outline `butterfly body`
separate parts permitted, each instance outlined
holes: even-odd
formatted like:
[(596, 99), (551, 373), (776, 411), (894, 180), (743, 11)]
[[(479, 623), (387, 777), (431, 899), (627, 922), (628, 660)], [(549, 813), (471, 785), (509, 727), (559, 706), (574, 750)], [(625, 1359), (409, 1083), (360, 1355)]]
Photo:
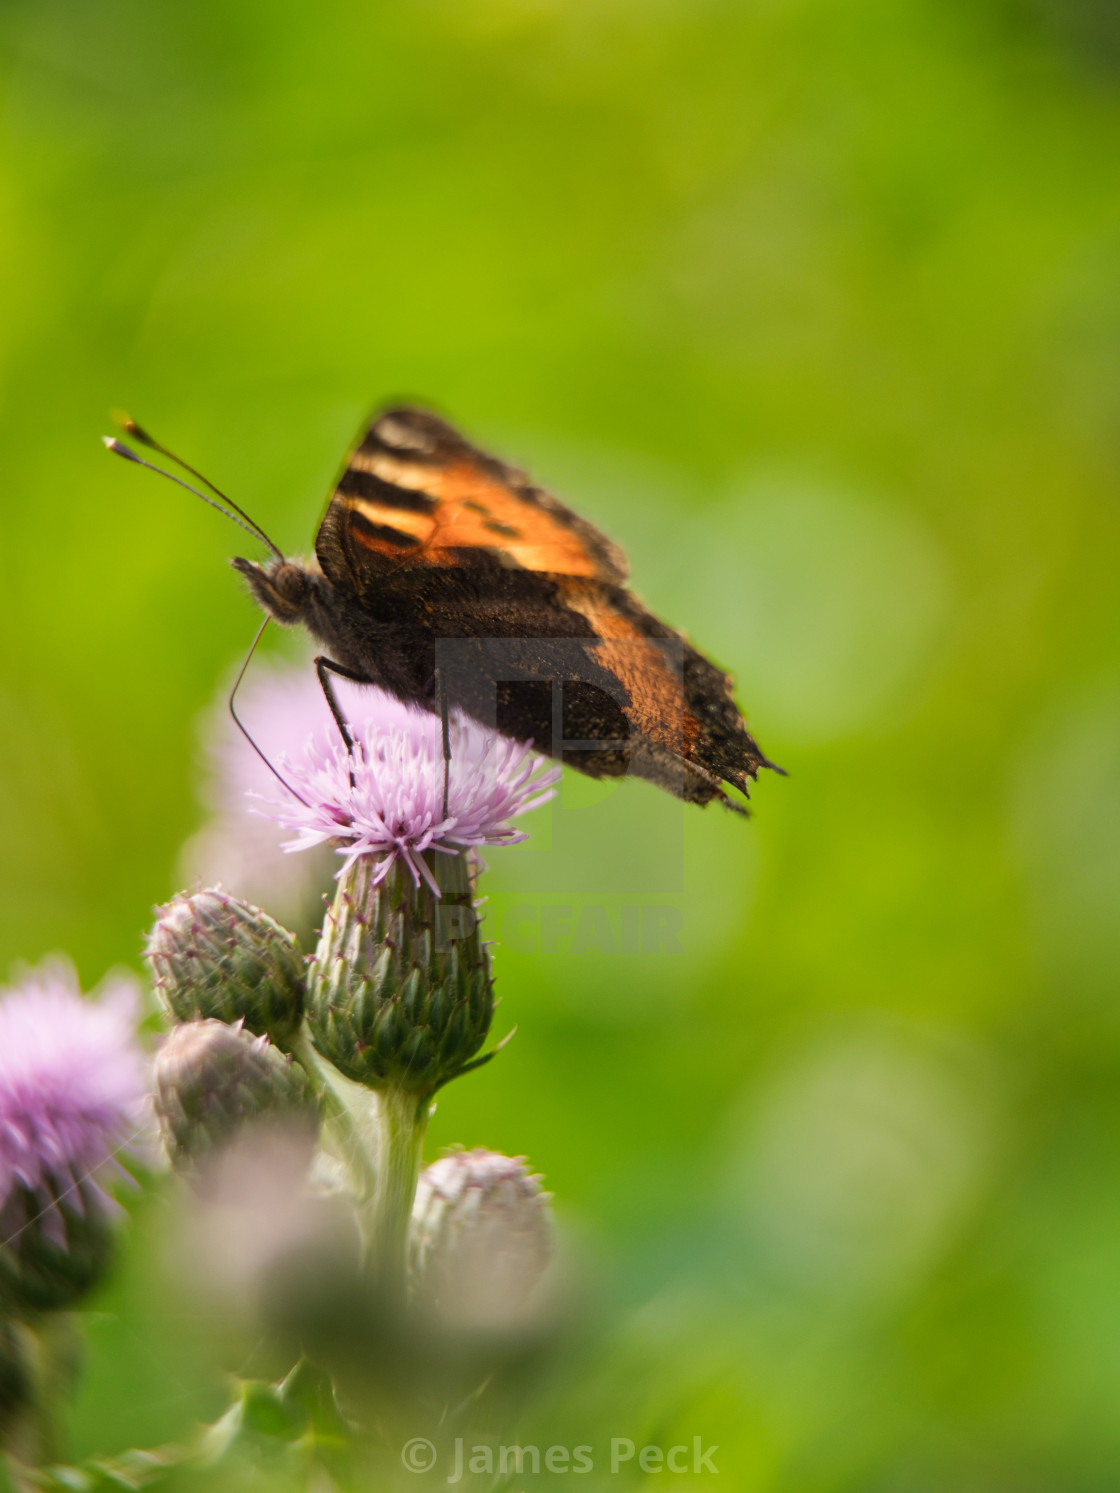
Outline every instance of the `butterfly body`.
[(734, 702), (729, 679), (672, 629), (648, 612), (629, 590), (623, 553), (585, 521), (505, 465), (475, 449), (447, 424), (422, 410), (394, 409), (375, 419), (353, 451), (330, 499), (316, 542), (316, 564), (234, 562), (267, 612), (284, 624), (302, 623), (321, 644), (339, 673), (380, 686), (405, 701), (436, 712), (447, 704), (594, 777), (636, 775), (652, 781), (683, 799), (704, 804), (716, 797), (736, 808), (721, 786), (727, 781), (743, 792), (762, 766), (771, 766), (748, 731)]

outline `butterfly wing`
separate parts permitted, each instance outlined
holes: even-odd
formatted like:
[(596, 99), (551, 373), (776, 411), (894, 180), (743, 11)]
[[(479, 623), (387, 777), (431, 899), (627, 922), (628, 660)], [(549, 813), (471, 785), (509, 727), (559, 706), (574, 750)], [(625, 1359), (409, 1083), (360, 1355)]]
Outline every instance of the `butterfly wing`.
[(333, 583), (341, 581), (361, 595), (383, 583), (385, 576), (417, 567), (489, 574), (497, 567), (535, 573), (580, 577), (624, 586), (628, 575), (625, 557), (615, 544), (553, 497), (532, 485), (524, 475), (475, 448), (444, 422), (425, 411), (405, 408), (389, 410), (373, 421), (350, 456), (333, 493), (315, 545), (322, 570)]
[(456, 702), (469, 714), (519, 739), (533, 739), (538, 748), (593, 776), (635, 775), (656, 783), (678, 797), (702, 803), (718, 797), (729, 803), (720, 785), (727, 780), (745, 794), (762, 766), (771, 766), (749, 732), (734, 700), (732, 680), (622, 588), (585, 580), (552, 577), (547, 595), (463, 602), (448, 597), (434, 616)]
[[(469, 714), (597, 776), (635, 773), (692, 802), (725, 797), (722, 780), (744, 790), (765, 761), (733, 702), (730, 680), (648, 611), (626, 589), (628, 570), (623, 553), (595, 528), (516, 471), (471, 445), (442, 420), (422, 410), (392, 409), (373, 421), (352, 453), (331, 496), (315, 545), (320, 566), (331, 584), (356, 598), (365, 614), (404, 639), (418, 678), (433, 681), (438, 648), (458, 661), (447, 672), (452, 700)], [(423, 683), (412, 696), (432, 705), (431, 684)]]

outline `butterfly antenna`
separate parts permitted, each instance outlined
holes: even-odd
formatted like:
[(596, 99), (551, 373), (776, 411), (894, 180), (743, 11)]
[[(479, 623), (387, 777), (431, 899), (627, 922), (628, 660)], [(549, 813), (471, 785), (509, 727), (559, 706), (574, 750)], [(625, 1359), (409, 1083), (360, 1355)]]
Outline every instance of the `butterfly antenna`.
[[(126, 413), (114, 412), (114, 421), (128, 434), (144, 446), (159, 453), (191, 475), (226, 505), (221, 511), (259, 539), (280, 559), (284, 558), (282, 551), (247, 513), (226, 494), (195, 468), (160, 443)], [(219, 506), (195, 489), (161, 468), (155, 467), (139, 458), (126, 447), (106, 436), (105, 445), (116, 454), (129, 456), (134, 460), (180, 483), (215, 507)]]
[(311, 808), (306, 799), (292, 787), (259, 747), (238, 715), (235, 706), (235, 699), (254, 654), (268, 624), (271, 619), (266, 616), (257, 631), (247, 655), (239, 671), (228, 698), (228, 706), (230, 714), (235, 724), (264, 765), (292, 796), (306, 807)]
[(105, 446), (112, 453), (165, 477), (193, 494), (254, 537), (267, 545), (278, 559), (284, 559), (283, 553), (253, 521), (242, 515), (239, 508), (233, 513), (212, 497), (173, 474), (141, 458), (127, 446), (116, 438), (107, 436), (102, 438)]

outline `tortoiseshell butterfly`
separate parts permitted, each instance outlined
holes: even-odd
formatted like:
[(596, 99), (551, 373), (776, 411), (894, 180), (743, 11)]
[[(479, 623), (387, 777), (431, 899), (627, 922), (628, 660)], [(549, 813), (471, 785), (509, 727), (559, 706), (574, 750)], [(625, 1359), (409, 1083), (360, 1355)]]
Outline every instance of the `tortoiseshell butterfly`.
[[(315, 663), (342, 735), (349, 739), (330, 686), (331, 673), (378, 687), (437, 714), (453, 707), (594, 777), (637, 775), (688, 801), (742, 807), (723, 790), (726, 782), (745, 794), (761, 767), (770, 767), (733, 701), (731, 680), (676, 632), (648, 612), (629, 590), (626, 558), (610, 540), (523, 475), (473, 446), (444, 421), (421, 409), (391, 408), (372, 421), (351, 453), (329, 500), (315, 543), (316, 565), (289, 560), (239, 507), (200, 477), (275, 554), (265, 566), (240, 557), (232, 561), (269, 617), (287, 625), (303, 624), (325, 651)], [(172, 456), (131, 420), (121, 422), (139, 441)], [(118, 454), (141, 460), (119, 442), (106, 440)]]

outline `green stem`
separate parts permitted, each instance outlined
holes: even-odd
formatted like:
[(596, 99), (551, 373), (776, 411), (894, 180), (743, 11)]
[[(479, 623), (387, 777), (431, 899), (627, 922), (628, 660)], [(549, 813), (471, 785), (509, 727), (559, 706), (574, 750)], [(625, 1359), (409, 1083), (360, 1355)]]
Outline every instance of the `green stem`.
[(303, 1067), (323, 1108), (325, 1138), (334, 1143), (330, 1148), (346, 1168), (355, 1197), (367, 1257), (379, 1287), (401, 1298), (406, 1290), (408, 1234), (431, 1104), (431, 1096), (393, 1086), (373, 1091), (346, 1078), (315, 1051), (306, 1024), (291, 1046), (293, 1057)]
[(292, 1055), (304, 1070), (322, 1109), (325, 1147), (345, 1166), (353, 1192), (360, 1204), (365, 1204), (375, 1192), (378, 1143), (374, 1118), (369, 1113), (369, 1095), (367, 1091), (350, 1082), (315, 1051), (306, 1020), (290, 1047)]
[(409, 1229), (430, 1109), (430, 1097), (394, 1087), (378, 1090), (373, 1096), (376, 1105), (378, 1146), (375, 1189), (368, 1212), (368, 1234), (370, 1262), (378, 1287), (401, 1301), (406, 1293)]
[(16, 1487), (31, 1486), (22, 1482), (22, 1470), (58, 1460), (61, 1454), (57, 1412), (74, 1382), (78, 1353), (78, 1344), (73, 1313), (60, 1311), (41, 1316), (34, 1327), (25, 1323), (12, 1324), (27, 1376), (26, 1400), (18, 1406), (11, 1422), (2, 1427), (4, 1447), (11, 1455), (12, 1477)]

